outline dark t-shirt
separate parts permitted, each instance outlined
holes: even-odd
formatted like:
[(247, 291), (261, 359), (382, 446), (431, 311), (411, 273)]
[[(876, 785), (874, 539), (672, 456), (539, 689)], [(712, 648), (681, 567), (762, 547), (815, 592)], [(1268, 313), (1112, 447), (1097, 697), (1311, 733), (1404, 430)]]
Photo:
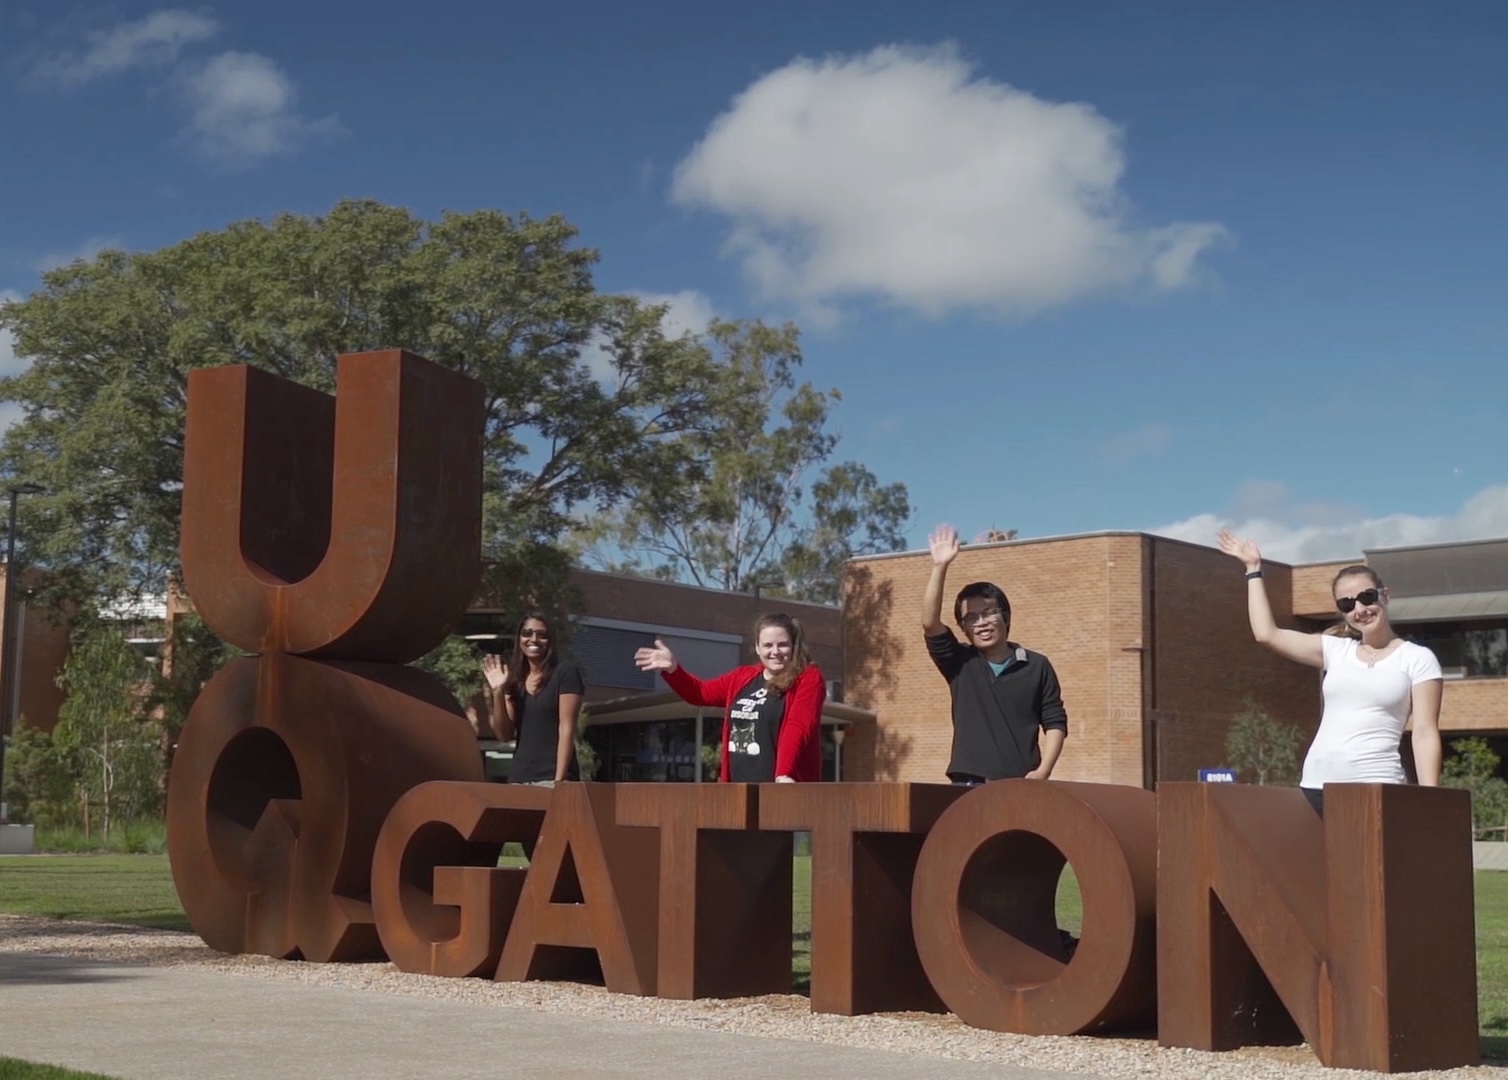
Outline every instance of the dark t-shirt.
[[(584, 694), (584, 681), (579, 667), (572, 661), (562, 660), (536, 694), (530, 694), (521, 687), (514, 703), (515, 714), (518, 718), (515, 752), (509, 775), (510, 782), (518, 783), (554, 780), (559, 739), (559, 703), (561, 694)], [(566, 779), (579, 779), (579, 769), (573, 749)]]
[(734, 699), (729, 715), (729, 776), (732, 783), (767, 783), (775, 780), (776, 748), (780, 725), (785, 711), (785, 696), (769, 689), (764, 676), (760, 674), (747, 684)]

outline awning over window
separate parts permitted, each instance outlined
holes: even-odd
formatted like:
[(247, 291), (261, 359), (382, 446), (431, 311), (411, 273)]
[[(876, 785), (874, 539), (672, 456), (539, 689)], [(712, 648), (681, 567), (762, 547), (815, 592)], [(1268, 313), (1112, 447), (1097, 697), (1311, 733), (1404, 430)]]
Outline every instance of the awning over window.
[(1439, 595), (1396, 597), (1390, 600), (1388, 610), (1390, 620), (1395, 623), (1410, 623), (1440, 621), (1459, 621), (1508, 617), (1508, 590), (1497, 590)]

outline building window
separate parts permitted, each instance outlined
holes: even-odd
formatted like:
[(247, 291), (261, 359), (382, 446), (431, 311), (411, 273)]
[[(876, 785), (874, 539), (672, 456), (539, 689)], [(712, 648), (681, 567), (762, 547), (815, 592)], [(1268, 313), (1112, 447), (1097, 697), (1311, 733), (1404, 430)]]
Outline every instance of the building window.
[(1432, 650), (1438, 659), (1446, 678), (1508, 677), (1508, 626), (1479, 623), (1439, 623), (1400, 628), (1401, 635)]
[(592, 686), (630, 690), (653, 691), (657, 685), (655, 672), (639, 670), (633, 659), (637, 649), (654, 644), (654, 634), (591, 625), (579, 626), (570, 644), (571, 651), (582, 666)]

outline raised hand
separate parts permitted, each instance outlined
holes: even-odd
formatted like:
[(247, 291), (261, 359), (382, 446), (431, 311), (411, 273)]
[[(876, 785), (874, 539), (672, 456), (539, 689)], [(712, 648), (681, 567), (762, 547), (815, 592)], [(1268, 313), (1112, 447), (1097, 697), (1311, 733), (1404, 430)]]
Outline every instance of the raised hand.
[(1224, 553), (1240, 560), (1249, 571), (1260, 570), (1262, 562), (1262, 556), (1256, 544), (1249, 540), (1237, 536), (1227, 530), (1221, 530), (1217, 536), (1218, 547)]
[(939, 525), (929, 537), (929, 546), (933, 562), (938, 566), (947, 566), (958, 556), (960, 546), (956, 529), (950, 525)]
[(495, 691), (502, 688), (507, 682), (509, 673), (508, 668), (500, 656), (489, 654), (483, 657), (482, 664), (483, 673), (489, 688)]
[(657, 638), (653, 647), (640, 648), (635, 655), (635, 662), (640, 670), (648, 671), (671, 672), (679, 665), (673, 652), (663, 641)]

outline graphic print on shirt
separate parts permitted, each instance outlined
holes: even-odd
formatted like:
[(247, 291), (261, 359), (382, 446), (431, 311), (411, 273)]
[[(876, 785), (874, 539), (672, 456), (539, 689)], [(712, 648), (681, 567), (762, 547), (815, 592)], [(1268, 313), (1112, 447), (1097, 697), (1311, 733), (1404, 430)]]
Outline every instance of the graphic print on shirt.
[(741, 691), (735, 699), (729, 714), (729, 756), (730, 778), (732, 782), (750, 783), (771, 782), (775, 779), (774, 768), (775, 744), (784, 710), (784, 698), (772, 693), (761, 674)]

